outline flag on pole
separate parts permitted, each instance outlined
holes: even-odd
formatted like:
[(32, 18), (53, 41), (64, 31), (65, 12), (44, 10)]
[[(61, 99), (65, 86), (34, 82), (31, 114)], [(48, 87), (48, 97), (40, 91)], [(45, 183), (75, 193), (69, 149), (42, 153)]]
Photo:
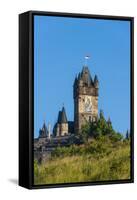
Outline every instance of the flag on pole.
[(85, 55), (85, 59), (90, 59), (90, 56), (87, 55), (86, 57)]
[(87, 55), (85, 57), (85, 65), (87, 65), (87, 60), (91, 58), (89, 57), (91, 56)]

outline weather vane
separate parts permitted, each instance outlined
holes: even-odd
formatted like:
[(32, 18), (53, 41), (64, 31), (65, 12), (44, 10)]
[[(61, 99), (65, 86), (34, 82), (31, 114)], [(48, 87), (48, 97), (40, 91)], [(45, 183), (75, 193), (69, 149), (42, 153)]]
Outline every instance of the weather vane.
[(87, 60), (91, 58), (89, 57), (91, 56), (87, 55), (85, 57), (85, 67), (87, 64)]

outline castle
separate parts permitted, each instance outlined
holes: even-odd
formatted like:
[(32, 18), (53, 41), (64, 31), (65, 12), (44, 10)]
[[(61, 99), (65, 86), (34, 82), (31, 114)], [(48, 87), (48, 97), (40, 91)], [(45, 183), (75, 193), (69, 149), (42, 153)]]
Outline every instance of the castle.
[[(99, 84), (98, 79), (96, 74), (93, 80), (92, 78), (88, 67), (89, 66), (83, 66), (82, 70), (75, 78), (73, 86), (74, 109), (74, 121), (68, 121), (64, 105), (63, 108), (58, 113), (58, 117), (57, 121), (54, 126), (52, 135), (51, 136), (55, 138), (55, 137), (59, 137), (68, 136), (72, 134), (79, 134), (81, 130), (82, 125), (89, 121), (96, 121), (98, 116), (98, 96)], [(47, 129), (45, 122), (44, 123), (42, 129), (39, 130), (39, 138), (49, 138), (50, 136), (50, 130)]]

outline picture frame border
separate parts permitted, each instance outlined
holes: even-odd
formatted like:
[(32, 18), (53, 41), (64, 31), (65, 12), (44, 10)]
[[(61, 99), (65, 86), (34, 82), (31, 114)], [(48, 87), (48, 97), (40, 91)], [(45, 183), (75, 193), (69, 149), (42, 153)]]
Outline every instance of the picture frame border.
[[(29, 11), (19, 15), (19, 185), (25, 187), (29, 189), (52, 188), (67, 187), (81, 186), (100, 185), (112, 184), (133, 183), (134, 181), (134, 17), (124, 16), (102, 15), (92, 14), (70, 13), (57, 12), (41, 11)], [(131, 168), (130, 173), (130, 179), (120, 180), (98, 181), (90, 182), (62, 183), (54, 184), (42, 184), (38, 185), (34, 184), (34, 16), (51, 16), (75, 18), (96, 19), (107, 20), (111, 20), (130, 21), (130, 123), (131, 141), (130, 145), (131, 151), (131, 155), (130, 164)], [(24, 79), (26, 81), (24, 84)]]

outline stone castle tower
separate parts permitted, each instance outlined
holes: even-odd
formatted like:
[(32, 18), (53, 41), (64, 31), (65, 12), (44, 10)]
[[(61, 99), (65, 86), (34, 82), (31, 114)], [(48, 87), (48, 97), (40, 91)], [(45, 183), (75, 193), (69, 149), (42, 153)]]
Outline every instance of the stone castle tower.
[(73, 87), (74, 108), (74, 132), (76, 133), (80, 133), (81, 128), (86, 122), (91, 121), (96, 121), (96, 120), (98, 116), (98, 94), (99, 84), (97, 76), (95, 74), (94, 80), (92, 80), (88, 66), (84, 66), (81, 73), (78, 74), (78, 76), (76, 76)]
[(58, 119), (56, 124), (55, 125), (54, 129), (54, 133), (57, 137), (60, 136), (64, 136), (68, 134), (68, 123), (66, 113), (64, 106), (63, 105), (62, 111), (59, 111), (58, 115)]
[(48, 136), (48, 130), (46, 126), (45, 121), (42, 128), (42, 129), (39, 130), (39, 138), (44, 138)]

